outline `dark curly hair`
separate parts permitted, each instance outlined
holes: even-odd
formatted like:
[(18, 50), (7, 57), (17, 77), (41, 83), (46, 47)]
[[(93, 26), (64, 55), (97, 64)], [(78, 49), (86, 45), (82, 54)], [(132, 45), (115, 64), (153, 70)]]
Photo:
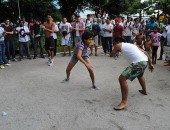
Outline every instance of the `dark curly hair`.
[(82, 41), (85, 42), (83, 41), (93, 37), (93, 33), (90, 31), (85, 31), (82, 36)]
[(116, 43), (125, 42), (125, 39), (121, 37), (117, 37), (112, 41)]

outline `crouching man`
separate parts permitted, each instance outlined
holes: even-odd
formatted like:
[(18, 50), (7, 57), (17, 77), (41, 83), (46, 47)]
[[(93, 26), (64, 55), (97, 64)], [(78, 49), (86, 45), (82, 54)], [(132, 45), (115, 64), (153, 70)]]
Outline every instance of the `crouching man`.
[(137, 77), (140, 84), (142, 88), (142, 90), (139, 90), (139, 92), (145, 95), (147, 95), (145, 79), (143, 76), (143, 75), (148, 63), (149, 63), (149, 70), (152, 72), (154, 68), (148, 55), (145, 51), (137, 47), (136, 45), (128, 43), (124, 43), (124, 39), (118, 37), (114, 39), (114, 45), (115, 45), (113, 50), (112, 51), (110, 55), (110, 57), (113, 57), (117, 54), (115, 53), (121, 52), (125, 55), (130, 64), (122, 73), (119, 77), (119, 81), (121, 89), (122, 97), (122, 101), (118, 104), (119, 105), (113, 108), (116, 110), (120, 110), (125, 109), (128, 105), (127, 96), (128, 98), (128, 87), (127, 80), (128, 78), (131, 82), (132, 81)]

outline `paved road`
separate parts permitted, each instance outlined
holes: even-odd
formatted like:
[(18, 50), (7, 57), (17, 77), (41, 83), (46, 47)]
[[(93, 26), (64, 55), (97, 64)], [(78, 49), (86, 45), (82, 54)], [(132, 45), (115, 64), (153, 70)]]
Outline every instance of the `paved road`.
[(65, 77), (65, 70), (70, 58), (69, 56), (63, 57), (58, 55), (55, 59), (55, 65), (51, 67), (47, 66), (46, 59), (26, 60), (19, 62), (13, 63), (12, 66), (0, 71), (0, 112), (5, 111), (7, 116), (0, 116), (0, 130), (169, 130), (170, 128), (170, 73), (165, 66), (163, 68), (163, 62), (159, 61), (155, 67), (155, 71), (151, 73), (147, 70), (145, 74), (149, 96), (143, 96), (137, 91), (141, 88), (136, 79), (132, 82), (128, 81), (129, 87), (129, 107), (123, 111), (114, 111), (113, 108), (120, 101), (121, 97), (120, 89), (118, 81), (118, 76), (128, 64), (123, 55), (117, 60), (100, 54), (98, 57), (92, 55), (91, 59), (94, 69), (96, 77), (96, 84), (101, 90), (94, 90), (90, 89), (91, 83), (88, 73), (84, 66), (80, 62), (76, 65), (71, 74), (71, 80), (67, 83), (60, 83)]

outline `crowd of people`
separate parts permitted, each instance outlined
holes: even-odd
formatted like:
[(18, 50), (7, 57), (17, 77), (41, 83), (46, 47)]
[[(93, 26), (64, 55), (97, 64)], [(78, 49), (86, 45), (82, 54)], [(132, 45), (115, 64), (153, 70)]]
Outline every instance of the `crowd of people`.
[[(91, 78), (92, 84), (92, 89), (98, 89), (95, 84), (95, 76), (89, 58), (91, 55), (99, 56), (98, 47), (101, 46), (103, 50), (103, 54), (112, 57), (119, 58), (121, 52), (122, 53), (127, 56), (128, 61), (130, 62), (130, 66), (125, 69), (122, 73), (119, 78), (122, 94), (122, 100), (118, 106), (113, 109), (117, 110), (121, 110), (127, 107), (127, 96), (128, 90), (127, 79), (133, 81), (137, 77), (143, 89), (138, 92), (147, 95), (145, 80), (143, 75), (148, 63), (149, 63), (149, 68), (152, 72), (154, 68), (153, 65), (157, 64), (157, 60), (165, 60), (165, 66), (170, 66), (170, 17), (166, 16), (162, 19), (156, 20), (155, 16), (151, 16), (149, 20), (141, 20), (138, 18), (133, 19), (129, 14), (126, 20), (124, 17), (116, 16), (113, 18), (103, 16), (99, 13), (94, 19), (89, 13), (85, 21), (79, 16), (72, 15), (71, 22), (68, 22), (65, 16), (60, 23), (56, 24), (51, 16), (47, 14), (47, 18), (46, 22), (42, 23), (39, 19), (31, 20), (30, 23), (26, 22), (24, 18), (19, 21), (19, 26), (14, 26), (8, 18), (0, 27), (0, 69), (4, 69), (6, 65), (7, 66), (11, 66), (11, 60), (15, 62), (24, 60), (24, 52), (28, 59), (36, 59), (38, 54), (37, 55), (37, 51), (38, 45), (40, 52), (40, 58), (45, 58), (44, 51), (44, 47), (48, 57), (48, 65), (53, 67), (54, 63), (54, 57), (56, 56), (57, 48), (57, 40), (59, 35), (60, 40), (63, 52), (62, 55), (66, 56), (68, 50), (68, 55), (72, 57), (67, 67), (66, 72), (66, 78), (61, 82), (68, 82), (70, 78), (70, 73), (72, 69), (78, 61), (81, 61), (86, 67), (89, 72)], [(19, 58), (16, 58), (16, 45), (14, 42), (14, 35), (18, 35)], [(30, 47), (33, 48), (33, 57), (31, 56), (30, 51)], [(160, 46), (160, 54), (159, 58), (157, 57), (158, 49)], [(71, 50), (73, 46), (74, 47), (73, 54)], [(44, 44), (43, 40), (45, 38), (45, 44)]]
[[(60, 24), (56, 24), (53, 19), (49, 14), (47, 17), (47, 22), (41, 23), (39, 19), (31, 20), (29, 24), (24, 18), (20, 21), (18, 26), (14, 26), (8, 18), (1, 26), (0, 29), (0, 69), (5, 68), (5, 66), (9, 66), (12, 61), (19, 61), (23, 60), (24, 52), (25, 52), (28, 59), (32, 59), (30, 52), (30, 47), (33, 48), (33, 59), (37, 59), (37, 49), (39, 46), (40, 52), (40, 57), (44, 59), (44, 48), (48, 54), (49, 62), (49, 66), (53, 65), (54, 56), (56, 55), (57, 35), (61, 35), (61, 43), (57, 43), (62, 46), (63, 50), (63, 56), (65, 56), (68, 49), (70, 57), (71, 55), (71, 49), (74, 45), (82, 40), (82, 34), (87, 30), (93, 32), (93, 36), (94, 44), (90, 46), (90, 55), (93, 55), (93, 47), (95, 52), (94, 56), (98, 56), (98, 46), (102, 45), (104, 54), (111, 53), (113, 46), (113, 40), (117, 37), (123, 37), (127, 43), (135, 44), (147, 51), (152, 60), (152, 64), (156, 64), (157, 59), (162, 61), (163, 57), (163, 54), (165, 54), (167, 66), (170, 66), (169, 59), (169, 53), (164, 52), (164, 48), (167, 52), (170, 49), (165, 46), (170, 46), (170, 22), (169, 17), (164, 17), (164, 19), (158, 20), (152, 15), (149, 20), (143, 20), (143, 21), (138, 18), (133, 19), (129, 14), (126, 19), (123, 17), (118, 16), (114, 18), (107, 17), (103, 17), (98, 13), (97, 18), (93, 18), (89, 13), (85, 21), (79, 16), (72, 15), (72, 21), (68, 23), (67, 18), (63, 18)], [(18, 46), (14, 42), (14, 35), (18, 35)], [(19, 56), (18, 60), (16, 58), (16, 47), (19, 47)], [(159, 59), (157, 56), (158, 47), (162, 48), (161, 49)], [(45, 46), (44, 46), (43, 39), (45, 35)]]

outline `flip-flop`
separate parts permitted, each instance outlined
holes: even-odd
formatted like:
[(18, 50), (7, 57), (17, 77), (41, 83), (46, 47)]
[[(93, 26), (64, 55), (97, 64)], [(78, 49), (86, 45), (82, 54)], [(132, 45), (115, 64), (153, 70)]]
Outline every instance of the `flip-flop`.
[(114, 107), (114, 110), (118, 110), (117, 111), (126, 109), (128, 107), (126, 106), (122, 107), (116, 106), (118, 107)]

